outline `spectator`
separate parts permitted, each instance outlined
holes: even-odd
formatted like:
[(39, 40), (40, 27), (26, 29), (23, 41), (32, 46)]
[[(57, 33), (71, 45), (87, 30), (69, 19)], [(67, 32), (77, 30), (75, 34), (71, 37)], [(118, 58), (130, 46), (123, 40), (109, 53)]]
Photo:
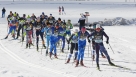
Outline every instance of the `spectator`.
[(84, 14), (81, 13), (80, 16), (81, 14), (81, 19), (80, 17), (78, 22), (79, 24), (79, 30), (81, 30), (81, 28), (85, 26), (85, 22), (86, 18), (85, 18)]
[(2, 18), (6, 17), (5, 16), (6, 9), (3, 7), (2, 12)]
[(66, 14), (64, 10), (64, 7), (62, 5), (62, 16), (64, 12), (65, 16)]
[(61, 15), (61, 7), (59, 5), (59, 15)]

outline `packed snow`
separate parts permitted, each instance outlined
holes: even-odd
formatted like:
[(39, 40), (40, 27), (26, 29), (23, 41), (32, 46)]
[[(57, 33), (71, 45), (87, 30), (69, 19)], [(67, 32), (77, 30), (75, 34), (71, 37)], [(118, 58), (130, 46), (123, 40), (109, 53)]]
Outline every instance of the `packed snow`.
[[(110, 38), (109, 40), (111, 47), (105, 43), (104, 42), (106, 49), (107, 49), (109, 54), (112, 59), (112, 62), (122, 67), (118, 67), (108, 66), (108, 62), (107, 59), (103, 58), (100, 55), (100, 69), (103, 71), (98, 71), (96, 68), (96, 62), (91, 60), (91, 52), (92, 48), (90, 47), (88, 43), (87, 43), (86, 47), (84, 60), (84, 64), (90, 68), (82, 67), (75, 67), (75, 63), (74, 65), (72, 58), (69, 64), (65, 64), (68, 53), (67, 44), (66, 44), (64, 53), (60, 53), (60, 47), (57, 48), (58, 55), (59, 59), (55, 59), (51, 60), (49, 56), (45, 56), (45, 53), (46, 49), (43, 49), (38, 52), (36, 51), (36, 47), (34, 46), (30, 48), (32, 49), (25, 49), (25, 42), (21, 43), (19, 43), (21, 39), (15, 40), (14, 41), (10, 35), (9, 38), (5, 40), (0, 40), (0, 77), (136, 77), (136, 46), (136, 34), (135, 18), (136, 8), (134, 4), (128, 3), (96, 3), (92, 3), (84, 2), (80, 4), (78, 3), (80, 2), (73, 2), (65, 3), (67, 2), (54, 3), (50, 2), (46, 3), (40, 2), (28, 2), (30, 3), (24, 2), (0, 2), (0, 4), (1, 10), (4, 6), (6, 9), (6, 17), (9, 13), (9, 11), (17, 12), (21, 17), (22, 15), (23, 14), (30, 15), (33, 13), (37, 16), (38, 16), (43, 12), (48, 15), (52, 13), (55, 18), (61, 17), (63, 19), (68, 20), (66, 19), (71, 19), (73, 23), (77, 23), (79, 18), (80, 18), (80, 13), (88, 12), (91, 14), (88, 18), (90, 23), (102, 21), (106, 24), (104, 27), (105, 31)], [(7, 22), (6, 18), (0, 18), (0, 38), (3, 39), (7, 34)], [(67, 15), (58, 15), (58, 7), (60, 6), (64, 6), (66, 14)], [(126, 24), (121, 24), (122, 22)], [(125, 25), (130, 25), (128, 26), (123, 26)], [(79, 27), (73, 27), (75, 28), (73, 29), (77, 28)], [(39, 43), (41, 46), (41, 41)], [(42, 48), (42, 46), (39, 47)], [(111, 49), (112, 47), (113, 51)], [(113, 25), (115, 26), (110, 26)], [(116, 26), (119, 25), (121, 26)], [(123, 67), (125, 68), (120, 68)]]

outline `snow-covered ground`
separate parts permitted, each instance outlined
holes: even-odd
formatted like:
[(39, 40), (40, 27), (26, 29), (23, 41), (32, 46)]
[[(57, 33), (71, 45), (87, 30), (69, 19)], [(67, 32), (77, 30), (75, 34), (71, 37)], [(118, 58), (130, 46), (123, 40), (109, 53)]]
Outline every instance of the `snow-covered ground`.
[[(89, 51), (89, 57), (88, 55), (88, 46), (89, 46), (88, 42), (86, 48), (85, 53), (84, 64), (91, 68), (79, 67), (75, 68), (75, 64), (72, 64), (73, 60), (71, 58), (71, 63), (67, 64), (65, 64), (66, 57), (68, 51), (67, 48), (67, 43), (65, 49), (65, 53), (60, 53), (59, 50), (60, 50), (58, 46), (58, 55), (59, 59), (56, 59), (50, 60), (50, 58), (45, 56), (45, 49), (42, 50), (42, 55), (41, 53), (41, 49), (38, 53), (35, 46), (30, 49), (25, 49), (25, 41), (23, 44), (18, 42), (21, 40), (12, 40), (12, 39), (11, 35), (7, 40), (0, 40), (0, 77), (136, 77), (136, 47), (135, 48), (136, 42), (136, 28), (135, 24), (130, 26), (104, 26), (105, 32), (109, 35), (110, 39), (110, 44), (115, 54), (113, 54), (113, 53), (109, 46), (104, 43), (106, 48), (107, 49), (109, 54), (112, 59), (112, 62), (125, 68), (115, 67), (106, 65), (103, 64), (108, 64), (107, 60), (103, 58), (102, 59), (100, 55), (100, 67), (102, 71), (100, 71), (96, 70), (96, 64), (94, 60), (92, 63), (91, 56), (91, 52)], [(99, 21), (104, 19), (106, 18), (125, 17), (123, 18), (130, 19), (135, 18), (136, 8), (133, 4), (129, 4), (119, 3), (115, 4), (109, 3), (85, 3), (85, 2), (81, 4), (75, 2), (67, 4), (63, 4), (63, 2), (60, 4), (52, 4), (46, 3), (48, 4), (40, 3), (40, 2), (36, 4), (36, 3), (32, 4), (28, 3), (14, 3), (10, 2), (6, 3), (1, 2), (0, 8), (5, 7), (7, 11), (5, 15), (8, 15), (9, 11), (17, 12), (22, 16), (23, 13), (31, 15), (33, 13), (34, 13), (38, 16), (39, 15), (43, 12), (48, 15), (51, 13), (57, 18), (60, 17), (63, 19), (71, 19), (73, 23), (77, 22), (80, 16), (79, 14), (87, 11), (90, 13), (89, 22)], [(2, 39), (6, 36), (7, 32), (7, 23), (6, 18), (0, 18), (0, 38)], [(63, 6), (65, 7), (66, 15), (58, 15), (58, 6)], [(128, 67), (130, 69), (124, 69)]]

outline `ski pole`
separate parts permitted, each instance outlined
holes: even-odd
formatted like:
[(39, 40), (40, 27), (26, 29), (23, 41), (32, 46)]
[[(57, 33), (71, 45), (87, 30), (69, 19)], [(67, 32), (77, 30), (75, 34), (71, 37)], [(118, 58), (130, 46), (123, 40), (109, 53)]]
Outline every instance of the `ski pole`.
[(41, 56), (42, 54), (43, 44), (41, 50)]
[(23, 45), (23, 35), (22, 38), (22, 43), (21, 48)]
[[(65, 63), (66, 63), (68, 53), (69, 49), (68, 49), (66, 54)], [(69, 44), (68, 43), (68, 45), (69, 45)]]
[(32, 36), (33, 41), (33, 45), (34, 45), (35, 39), (35, 35), (34, 28), (33, 28), (32, 32), (33, 38)]
[(114, 53), (114, 52), (110, 44), (109, 45), (110, 47), (113, 53)]
[(21, 48), (23, 45), (23, 43), (24, 39), (23, 41), (24, 35), (23, 36), (24, 30), (23, 32), (24, 25), (22, 27), (22, 41), (21, 39), (22, 43)]
[(68, 45), (68, 51), (69, 49), (69, 43)]
[(89, 44), (88, 46), (88, 58), (89, 56)]
[(7, 34), (8, 32), (9, 24), (8, 26), (7, 24)]
[(92, 63), (92, 67), (93, 65), (93, 57), (92, 54), (93, 56), (91, 49), (91, 43), (89, 43), (91, 53)]
[(60, 45), (59, 44), (60, 50), (59, 56), (61, 53), (62, 41), (60, 40), (58, 42)]

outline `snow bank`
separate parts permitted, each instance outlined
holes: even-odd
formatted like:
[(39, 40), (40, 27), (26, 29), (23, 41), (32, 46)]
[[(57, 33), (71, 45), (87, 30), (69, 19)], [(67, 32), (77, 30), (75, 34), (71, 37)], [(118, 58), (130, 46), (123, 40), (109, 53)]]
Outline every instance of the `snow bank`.
[[(93, 22), (93, 24), (100, 24), (102, 26), (111, 26), (118, 25), (116, 26), (123, 25), (129, 25), (136, 24), (136, 18), (129, 20), (126, 19), (121, 17), (117, 17), (113, 19), (106, 19), (106, 17), (103, 21)], [(74, 26), (78, 26), (80, 24), (77, 23), (73, 23)], [(86, 26), (90, 26), (88, 25), (92, 23), (86, 23)]]
[(124, 18), (121, 17), (117, 17), (113, 19), (104, 19), (104, 21), (100, 21), (99, 24), (101, 24), (103, 26), (108, 26), (121, 25), (127, 25), (136, 24), (136, 18), (134, 19), (128, 20)]

